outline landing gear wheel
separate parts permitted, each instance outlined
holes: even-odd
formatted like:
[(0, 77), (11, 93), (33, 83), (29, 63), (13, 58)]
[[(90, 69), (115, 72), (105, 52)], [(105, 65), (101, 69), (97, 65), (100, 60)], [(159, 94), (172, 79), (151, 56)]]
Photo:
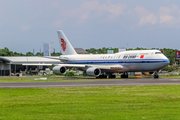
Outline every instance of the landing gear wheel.
[(112, 75), (112, 74), (107, 77), (109, 78), (116, 78), (116, 75)]
[(154, 78), (154, 79), (158, 79), (159, 77), (158, 73), (156, 72), (155, 71)]
[(116, 75), (113, 75), (113, 78), (116, 78)]
[(100, 75), (96, 77), (96, 79), (107, 78), (107, 75)]
[(104, 75), (104, 78), (107, 78), (107, 75)]
[(102, 75), (102, 78), (107, 78), (107, 75)]
[(121, 77), (122, 78), (128, 78), (128, 73), (126, 72), (122, 74)]
[(154, 75), (154, 79), (158, 79), (159, 77), (159, 75)]

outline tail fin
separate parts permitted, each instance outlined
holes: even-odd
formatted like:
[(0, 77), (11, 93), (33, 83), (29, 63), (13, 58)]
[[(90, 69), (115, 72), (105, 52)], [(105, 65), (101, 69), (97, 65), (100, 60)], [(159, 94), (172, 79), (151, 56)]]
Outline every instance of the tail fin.
[(60, 48), (62, 49), (60, 49), (63, 55), (76, 55), (77, 54), (73, 47), (72, 47), (71, 43), (70, 43), (65, 35), (62, 30), (58, 30), (57, 32), (59, 41), (60, 43)]

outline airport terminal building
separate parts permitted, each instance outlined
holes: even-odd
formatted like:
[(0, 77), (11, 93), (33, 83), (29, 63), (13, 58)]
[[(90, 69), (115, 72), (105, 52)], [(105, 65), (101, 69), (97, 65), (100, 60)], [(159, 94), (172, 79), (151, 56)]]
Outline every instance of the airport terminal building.
[(61, 61), (60, 60), (44, 58), (42, 57), (0, 57), (0, 76), (17, 75), (19, 73), (23, 73), (36, 72), (36, 73), (41, 70), (43, 70), (49, 66), (53, 65), (54, 64), (61, 64)]
[[(32, 57), (0, 57), (0, 76), (5, 76), (18, 75), (19, 73), (26, 74), (37, 74), (40, 70), (44, 70), (49, 66), (51, 66), (57, 64), (62, 64), (62, 63), (59, 59), (58, 61), (59, 56), (55, 57), (50, 56), (53, 58), (56, 58), (54, 59), (50, 59), (47, 57), (38, 57), (34, 56)], [(88, 54), (87, 51), (86, 51), (81, 48), (75, 48), (75, 51), (79, 54)]]

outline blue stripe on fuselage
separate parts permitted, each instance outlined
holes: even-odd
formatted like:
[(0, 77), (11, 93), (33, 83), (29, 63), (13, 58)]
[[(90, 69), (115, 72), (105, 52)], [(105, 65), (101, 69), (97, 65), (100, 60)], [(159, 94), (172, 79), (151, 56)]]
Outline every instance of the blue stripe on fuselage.
[(70, 60), (66, 63), (71, 64), (108, 64), (117, 63), (115, 64), (120, 63), (158, 63), (171, 62), (167, 59), (115, 59), (113, 60)]

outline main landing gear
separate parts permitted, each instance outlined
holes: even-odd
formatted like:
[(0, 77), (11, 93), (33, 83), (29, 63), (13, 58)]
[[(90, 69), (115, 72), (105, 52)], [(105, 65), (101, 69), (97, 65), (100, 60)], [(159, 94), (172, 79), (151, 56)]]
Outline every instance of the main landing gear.
[(121, 76), (121, 78), (128, 78), (128, 72), (124, 72)]
[[(96, 79), (100, 79), (107, 78), (107, 75), (102, 74), (102, 75), (97, 76)], [(114, 75), (110, 74), (109, 76), (108, 74), (108, 78), (116, 78), (116, 75)]]
[(154, 75), (154, 79), (158, 79), (159, 77), (158, 72), (155, 72)]
[(107, 77), (110, 78), (116, 78), (116, 75), (113, 75), (111, 74)]
[(107, 75), (103, 75), (105, 74), (101, 75), (100, 75), (96, 77), (96, 79), (107, 78)]

